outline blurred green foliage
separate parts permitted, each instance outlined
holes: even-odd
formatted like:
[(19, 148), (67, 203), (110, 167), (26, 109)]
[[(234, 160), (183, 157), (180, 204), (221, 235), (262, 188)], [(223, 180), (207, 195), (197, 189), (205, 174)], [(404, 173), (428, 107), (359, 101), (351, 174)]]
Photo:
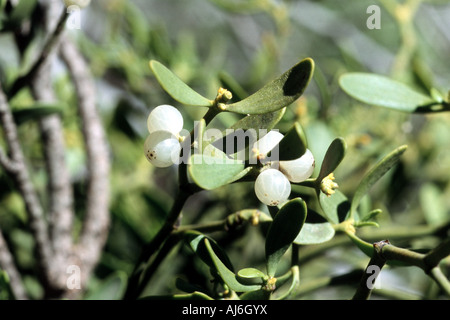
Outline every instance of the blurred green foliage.
[[(361, 206), (383, 208), (377, 219), (381, 230), (398, 225), (405, 227), (444, 224), (450, 218), (450, 113), (424, 115), (408, 114), (362, 104), (345, 94), (339, 87), (338, 78), (346, 72), (371, 72), (395, 78), (426, 94), (434, 87), (445, 97), (450, 87), (448, 60), (450, 52), (450, 6), (447, 1), (420, 1), (408, 34), (392, 12), (388, 1), (351, 0), (287, 1), (192, 0), (188, 1), (97, 0), (82, 12), (81, 30), (67, 30), (76, 41), (89, 62), (97, 81), (98, 103), (107, 132), (113, 163), (111, 179), (112, 195), (111, 210), (112, 222), (108, 241), (86, 297), (108, 299), (120, 296), (124, 275), (131, 272), (143, 244), (149, 241), (162, 224), (172, 203), (176, 180), (176, 168), (156, 169), (146, 161), (143, 151), (143, 143), (147, 133), (145, 120), (151, 109), (161, 104), (178, 105), (159, 86), (148, 65), (151, 58), (160, 61), (198, 92), (212, 100), (220, 86), (237, 86), (229, 89), (240, 98), (255, 91), (305, 56), (313, 58), (316, 66), (313, 80), (302, 98), (289, 107), (277, 128), (285, 133), (296, 119), (302, 124), (318, 170), (329, 144), (339, 135), (348, 143), (346, 156), (335, 173), (341, 191), (350, 197), (366, 171), (383, 155), (403, 144), (409, 145), (398, 166), (378, 183), (362, 201)], [(10, 244), (30, 295), (38, 299), (42, 293), (35, 271), (33, 240), (29, 235), (22, 201), (8, 177), (0, 171), (0, 226)], [(183, 211), (183, 225), (221, 219), (244, 208), (264, 209), (259, 203), (249, 182), (199, 193), (189, 200)], [(171, 251), (146, 290), (146, 294), (167, 294), (176, 292), (176, 278), (203, 287), (210, 287), (208, 270), (184, 244)], [(68, 149), (67, 156), (78, 200), (83, 194), (84, 152), (74, 106), (75, 100), (69, 77), (55, 67), (55, 84), (58, 100), (65, 102), (62, 111)], [(300, 266), (301, 284), (308, 285), (319, 277), (340, 275), (365, 266), (367, 259), (348, 241), (341, 246), (332, 248), (312, 259), (307, 250)], [(264, 256), (263, 236), (257, 228), (247, 226), (230, 233), (217, 235), (216, 240), (225, 249), (237, 270), (250, 266), (263, 270)], [(374, 297), (395, 297), (399, 292), (412, 298), (435, 298), (436, 290), (419, 269), (383, 269), (383, 289)], [(33, 173), (34, 182), (41, 194), (45, 194), (45, 169), (35, 124), (28, 121), (20, 125), (21, 138)], [(10, 32), (1, 32), (0, 37), (0, 80), (9, 83), (19, 74), (28, 58), (22, 64)], [(297, 298), (336, 299), (351, 297), (358, 278), (343, 285), (305, 292)], [(420, 237), (413, 239), (391, 239), (396, 245), (417, 248), (437, 245), (435, 237)], [(368, 30), (366, 8), (373, 4), (381, 6), (381, 29)], [(194, 121), (204, 115), (205, 108), (182, 107), (186, 129), (192, 129)], [(15, 109), (30, 107), (34, 103), (28, 92), (21, 92), (10, 104)], [(235, 114), (225, 113), (214, 120), (214, 126), (224, 129), (240, 118)], [(35, 55), (40, 50), (32, 42), (27, 49), (27, 56)], [(305, 190), (298, 185), (292, 191), (305, 197)], [(446, 272), (450, 272), (450, 261), (446, 259)], [(406, 7), (414, 1), (404, 1)]]

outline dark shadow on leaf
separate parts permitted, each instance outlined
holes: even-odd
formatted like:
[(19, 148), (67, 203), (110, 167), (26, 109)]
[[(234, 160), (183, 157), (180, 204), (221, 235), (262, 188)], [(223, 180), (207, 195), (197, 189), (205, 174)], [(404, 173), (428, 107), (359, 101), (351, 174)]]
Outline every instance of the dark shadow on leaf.
[(345, 202), (340, 203), (337, 208), (337, 213), (339, 221), (340, 222), (344, 221), (350, 209), (351, 205), (352, 204), (348, 201), (343, 201)]
[(305, 72), (305, 64), (298, 64), (290, 70), (290, 72), (286, 74), (287, 78), (283, 86), (283, 92), (285, 96), (295, 96), (302, 93), (306, 87), (309, 81), (310, 77), (310, 72)]

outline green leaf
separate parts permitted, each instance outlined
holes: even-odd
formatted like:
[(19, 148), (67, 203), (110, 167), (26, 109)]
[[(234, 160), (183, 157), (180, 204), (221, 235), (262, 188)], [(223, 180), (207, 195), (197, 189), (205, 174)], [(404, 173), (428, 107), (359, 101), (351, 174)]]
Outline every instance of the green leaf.
[(332, 141), (325, 154), (317, 180), (319, 183), (336, 169), (343, 159), (345, 155), (346, 149), (347, 148), (345, 140), (342, 138), (337, 138)]
[(300, 232), (294, 241), (294, 243), (302, 245), (319, 244), (328, 241), (334, 237), (335, 231), (332, 225), (328, 222), (324, 222), (322, 223), (305, 223), (302, 228)]
[[(249, 150), (253, 144), (255, 142), (263, 135), (272, 129), (282, 118), (285, 112), (286, 108), (284, 108), (277, 111), (270, 113), (258, 115), (250, 115), (243, 118), (238, 121), (229, 128), (223, 131), (222, 134), (223, 138), (215, 140), (212, 145), (218, 146), (221, 150), (225, 150), (228, 155), (233, 155), (241, 160), (247, 160), (251, 153)], [(208, 145), (204, 141), (203, 145)]]
[(106, 278), (95, 290), (87, 295), (86, 300), (118, 300), (122, 298), (126, 288), (127, 284), (127, 277), (126, 273), (121, 271), (117, 271), (111, 275)]
[(286, 108), (281, 109), (273, 112), (263, 114), (249, 115), (241, 119), (234, 124), (234, 125), (229, 128), (235, 130), (241, 129), (244, 130), (255, 130), (256, 136), (256, 141), (260, 138), (259, 134), (259, 130), (267, 130), (267, 132), (274, 128), (277, 123), (281, 120), (285, 112)]
[(255, 268), (246, 268), (239, 270), (237, 274), (240, 278), (249, 279), (261, 279), (265, 277), (266, 275), (261, 271)]
[(245, 292), (257, 290), (261, 288), (261, 285), (246, 285), (241, 283), (237, 280), (236, 276), (221, 260), (216, 254), (214, 249), (212, 248), (210, 240), (206, 238), (203, 240), (208, 251), (216, 269), (218, 273), (221, 277), (223, 281), (227, 284), (230, 289), (236, 292)]
[[(291, 268), (292, 278), (291, 284), (287, 291), (275, 299), (280, 300), (287, 299), (291, 294), (298, 286), (300, 282), (300, 276), (299, 267), (296, 265)], [(281, 281), (277, 281), (277, 285), (283, 285), (278, 283)]]
[(300, 232), (305, 221), (307, 213), (307, 208), (305, 202), (300, 198), (296, 198), (285, 203), (278, 212), (269, 228), (266, 239), (265, 247), (267, 266), (267, 271), (269, 276), (274, 276), (279, 262), (281, 258)]
[(268, 157), (273, 156), (271, 152), (278, 152), (278, 160), (283, 161), (295, 160), (302, 156), (306, 152), (307, 146), (306, 137), (302, 128), (298, 122), (295, 122), (292, 128), (286, 133), (277, 146), (273, 147), (275, 148), (269, 152)]
[(180, 79), (171, 71), (159, 62), (152, 59), (149, 64), (151, 69), (162, 87), (172, 98), (181, 103), (188, 105), (209, 107), (213, 105), (213, 101), (209, 100), (198, 93), (191, 88)]
[(215, 269), (215, 265), (208, 250), (205, 245), (205, 239), (208, 239), (210, 242), (210, 246), (214, 247), (214, 252), (217, 253), (218, 257), (225, 265), (229, 269), (233, 270), (233, 266), (232, 266), (231, 262), (226, 254), (219, 246), (214, 240), (196, 231), (190, 231), (185, 234), (185, 239), (188, 243), (191, 248), (197, 255), (201, 260), (211, 268)]
[(12, 111), (14, 119), (17, 125), (20, 125), (28, 121), (33, 120), (37, 120), (43, 117), (54, 114), (62, 114), (64, 108), (59, 104), (49, 104), (37, 103), (30, 107), (16, 109)]
[(380, 75), (365, 73), (349, 73), (341, 76), (339, 82), (342, 89), (348, 94), (359, 101), (369, 104), (393, 109), (405, 112), (414, 112), (419, 111), (421, 107), (435, 103), (431, 98), (415, 91), (406, 85), (402, 83)]
[(328, 196), (321, 192), (320, 191), (319, 198), (319, 202), (322, 209), (325, 215), (325, 217), (330, 223), (334, 224), (338, 224), (344, 220), (350, 209), (350, 202), (344, 194), (337, 189), (334, 194)]
[(303, 93), (312, 78), (314, 67), (314, 61), (309, 58), (305, 58), (278, 78), (267, 84), (262, 88), (248, 97), (238, 102), (227, 105), (227, 111), (243, 114), (262, 114), (276, 111), (289, 105), (299, 98)]
[(216, 148), (214, 148), (210, 145), (212, 152), (203, 154), (194, 154), (190, 159), (188, 167), (189, 172), (194, 182), (203, 189), (210, 190), (217, 188), (232, 182), (241, 177), (246, 165), (243, 161), (235, 160), (228, 158), (223, 152)]
[(352, 233), (348, 231), (347, 235), (356, 246), (365, 254), (370, 258), (372, 258), (375, 248), (374, 250), (373, 244), (367, 242), (361, 239)]
[(358, 221), (358, 217), (355, 214), (361, 200), (376, 182), (399, 161), (400, 157), (405, 151), (407, 148), (406, 144), (397, 148), (387, 155), (376, 164), (363, 178), (356, 190), (351, 203), (350, 213), (350, 217)]

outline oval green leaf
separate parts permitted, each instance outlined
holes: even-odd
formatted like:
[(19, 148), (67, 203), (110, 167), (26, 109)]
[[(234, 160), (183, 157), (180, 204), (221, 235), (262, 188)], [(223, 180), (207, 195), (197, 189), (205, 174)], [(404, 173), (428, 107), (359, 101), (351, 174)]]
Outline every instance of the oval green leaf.
[(334, 237), (335, 231), (332, 225), (328, 222), (324, 222), (322, 223), (305, 223), (302, 228), (300, 232), (294, 241), (294, 243), (302, 245), (320, 244), (330, 240)]
[(343, 159), (344, 158), (347, 146), (345, 140), (342, 138), (337, 138), (332, 141), (325, 154), (317, 180), (319, 183), (336, 169)]
[(364, 196), (378, 180), (396, 164), (399, 160), (401, 155), (406, 151), (407, 147), (408, 146), (404, 145), (397, 148), (381, 159), (363, 178), (357, 188), (353, 197), (351, 204), (350, 213), (350, 217), (351, 217), (358, 221), (358, 218), (356, 214), (356, 210), (361, 200)]
[(281, 109), (273, 112), (263, 114), (249, 115), (241, 119), (234, 124), (234, 125), (229, 128), (235, 130), (241, 129), (244, 130), (255, 130), (256, 140), (260, 138), (259, 134), (259, 130), (265, 130), (270, 131), (280, 121), (283, 116), (285, 112), (286, 108)]
[(216, 269), (218, 273), (224, 282), (228, 285), (230, 289), (236, 292), (245, 292), (257, 290), (261, 288), (261, 285), (247, 285), (240, 283), (237, 279), (235, 274), (228, 268), (226, 266), (216, 254), (214, 249), (213, 249), (209, 240), (205, 237), (204, 241), (206, 248), (208, 251)]
[(214, 155), (208, 154), (194, 154), (190, 159), (188, 167), (190, 175), (195, 183), (200, 187), (207, 190), (211, 190), (222, 186), (232, 182), (242, 177), (243, 173), (242, 173), (245, 169), (245, 163), (242, 161), (230, 159), (222, 152), (218, 149), (214, 148)]
[(424, 106), (435, 103), (431, 97), (424, 95), (413, 90), (404, 84), (381, 75), (366, 73), (349, 73), (341, 76), (339, 80), (340, 86), (347, 94), (356, 99), (367, 104), (389, 108), (405, 112), (415, 112), (420, 110)]
[(254, 278), (260, 279), (264, 278), (266, 275), (261, 271), (255, 268), (246, 268), (239, 270), (237, 274), (239, 277), (247, 279), (256, 279)]
[(210, 100), (204, 97), (195, 91), (180, 79), (171, 71), (158, 61), (151, 60), (149, 64), (152, 71), (160, 84), (165, 91), (174, 99), (179, 102), (187, 105), (196, 106), (200, 106), (209, 107), (213, 105), (213, 101)]
[(279, 262), (281, 258), (292, 243), (296, 238), (303, 226), (307, 215), (307, 208), (305, 202), (300, 198), (296, 198), (284, 204), (274, 218), (274, 219), (269, 228), (266, 239), (265, 247), (267, 267), (268, 276), (274, 276)]
[(285, 113), (286, 107), (277, 111), (265, 114), (251, 115), (244, 117), (227, 129), (222, 132), (223, 138), (213, 142), (214, 145), (226, 147), (226, 153), (242, 160), (248, 160), (250, 153), (251, 155), (250, 149), (254, 142), (255, 142), (274, 127), (281, 119)]
[(228, 111), (243, 114), (262, 114), (276, 111), (289, 105), (299, 98), (303, 93), (312, 78), (314, 67), (314, 61), (310, 58), (306, 58), (287, 71), (278, 78), (267, 84), (262, 88), (248, 97), (238, 102), (228, 105), (226, 109)]
[(219, 246), (215, 241), (200, 233), (196, 231), (190, 231), (185, 234), (184, 238), (187, 242), (196, 255), (206, 264), (211, 268), (215, 268), (215, 265), (211, 258), (211, 256), (205, 245), (205, 239), (209, 239), (210, 246), (214, 247), (214, 252), (222, 262), (228, 269), (233, 270), (233, 267), (231, 262), (226, 254)]
[(319, 202), (325, 216), (325, 217), (330, 223), (335, 224), (342, 222), (347, 215), (350, 209), (350, 202), (344, 194), (337, 189), (334, 194), (328, 196), (321, 192), (320, 191), (319, 198)]

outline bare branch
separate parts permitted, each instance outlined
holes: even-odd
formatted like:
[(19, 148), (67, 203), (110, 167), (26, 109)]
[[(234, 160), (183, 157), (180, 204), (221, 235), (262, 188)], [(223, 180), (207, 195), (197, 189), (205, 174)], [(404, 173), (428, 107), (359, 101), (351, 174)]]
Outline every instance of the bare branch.
[(367, 300), (370, 298), (373, 288), (374, 283), (376, 278), (386, 262), (385, 258), (381, 255), (381, 251), (383, 247), (390, 243), (386, 240), (382, 240), (373, 244), (374, 249), (374, 253), (368, 264), (360, 281), (360, 283), (352, 299), (355, 300)]
[(18, 137), (17, 128), (4, 93), (0, 83), (0, 122), (3, 127), (5, 138), (9, 147), (11, 160), (17, 165), (17, 170), (11, 175), (15, 181), (19, 191), (23, 198), (30, 222), (30, 228), (36, 241), (36, 245), (38, 260), (46, 282), (51, 283), (54, 275), (52, 267), (52, 260), (53, 254), (47, 228), (47, 224), (44, 216), (42, 207), (40, 203), (36, 192), (32, 184), (21, 146)]
[[(66, 272), (68, 258), (71, 253), (73, 242), (72, 238), (73, 212), (73, 194), (69, 172), (66, 161), (66, 150), (61, 119), (59, 115), (50, 115), (40, 120), (39, 123), (42, 139), (48, 177), (49, 204), (48, 215), (51, 239), (54, 251), (53, 267), (59, 271), (55, 275), (56, 283), (52, 284), (57, 288), (61, 289), (65, 287), (67, 275)], [(31, 88), (34, 96), (37, 100), (45, 102), (55, 102), (56, 98), (52, 87), (51, 76), (51, 65), (54, 54), (49, 54), (45, 62), (42, 63), (31, 83)], [(60, 6), (55, 6), (54, 2), (48, 4), (45, 14), (46, 29), (50, 31), (54, 28), (53, 25), (59, 17), (51, 14)], [(59, 42), (55, 41), (54, 46), (58, 48)]]
[(77, 92), (79, 113), (82, 120), (83, 128), (82, 128), (87, 155), (88, 183), (86, 213), (78, 247), (78, 252), (82, 265), (84, 281), (87, 279), (100, 258), (101, 251), (106, 240), (107, 236), (110, 219), (109, 214), (109, 154), (107, 146), (107, 141), (101, 120), (96, 108), (96, 99), (95, 84), (86, 62), (76, 47), (68, 38), (64, 38), (61, 43), (60, 52), (62, 58), (68, 68)]
[(19, 168), (19, 166), (10, 159), (8, 157), (4, 152), (4, 151), (1, 147), (0, 149), (0, 164), (7, 172), (11, 173), (15, 173)]
[(28, 298), (26, 292), (24, 288), (20, 274), (17, 269), (12, 255), (9, 250), (5, 240), (0, 229), (0, 267), (8, 274), (10, 282), (10, 286), (13, 294), (16, 299), (21, 300), (27, 300)]
[(27, 73), (21, 76), (13, 83), (11, 87), (7, 92), (8, 98), (12, 98), (24, 87), (31, 83), (29, 82), (33, 80), (43, 64), (48, 60), (48, 57), (52, 52), (59, 40), (62, 32), (64, 29), (65, 24), (70, 14), (69, 14), (65, 8), (54, 30), (50, 35), (47, 40), (42, 50), (40, 55)]

